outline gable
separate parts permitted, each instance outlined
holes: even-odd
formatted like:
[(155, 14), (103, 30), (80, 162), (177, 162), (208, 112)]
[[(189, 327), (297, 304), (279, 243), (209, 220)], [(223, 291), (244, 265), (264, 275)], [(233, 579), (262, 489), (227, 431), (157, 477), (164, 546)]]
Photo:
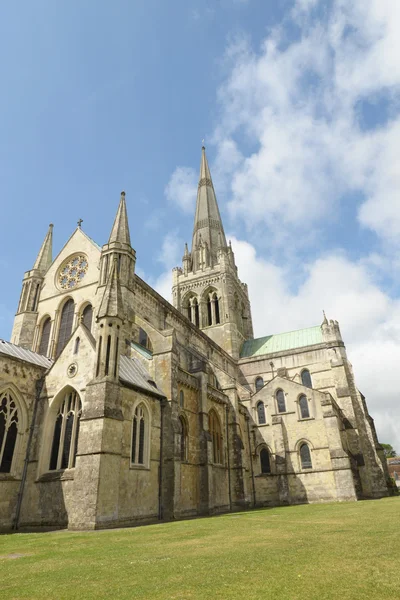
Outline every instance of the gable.
[[(96, 283), (97, 284), (99, 277), (99, 269), (98, 269), (101, 250), (80, 228), (77, 228), (57, 256), (50, 267), (45, 276), (41, 293), (39, 304), (48, 298), (67, 293), (73, 293), (85, 286)], [(68, 289), (63, 289), (60, 284), (60, 269), (73, 255), (82, 255), (86, 257), (87, 261), (87, 269), (81, 282), (77, 284), (76, 288)]]

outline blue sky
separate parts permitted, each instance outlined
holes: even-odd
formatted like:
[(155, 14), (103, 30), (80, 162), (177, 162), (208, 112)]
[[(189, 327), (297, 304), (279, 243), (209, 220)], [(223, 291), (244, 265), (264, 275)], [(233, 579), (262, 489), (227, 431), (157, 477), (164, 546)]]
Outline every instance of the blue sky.
[(180, 260), (185, 240), (190, 243), (201, 142), (204, 137), (226, 231), (232, 239), (241, 278), (249, 284), (256, 336), (320, 323), (323, 307), (331, 318), (338, 319), (360, 385), (385, 439), (400, 442), (394, 423), (400, 416), (396, 375), (400, 358), (400, 290), (399, 286), (400, 172), (398, 165), (400, 130), (400, 43), (397, 32), (400, 15), (398, 0), (208, 0), (164, 0), (59, 2), (18, 0), (1, 4), (0, 13), (0, 71), (0, 183), (2, 248), (0, 268), (3, 283), (0, 304), (0, 337), (9, 338), (24, 271), (31, 268), (49, 223), (54, 222), (55, 254), (62, 247), (82, 217), (84, 231), (101, 245), (107, 240), (122, 189), (126, 190), (132, 242), (137, 252), (138, 272), (168, 298), (171, 281), (170, 271)]

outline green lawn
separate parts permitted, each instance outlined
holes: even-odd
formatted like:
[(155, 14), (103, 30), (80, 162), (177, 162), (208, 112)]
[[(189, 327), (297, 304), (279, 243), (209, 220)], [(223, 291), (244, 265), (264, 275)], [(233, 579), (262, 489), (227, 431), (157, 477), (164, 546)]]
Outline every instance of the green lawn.
[(194, 520), (135, 528), (83, 533), (60, 532), (36, 534), (0, 535), (0, 555), (1, 575), (0, 598), (15, 599), (114, 599), (204, 599), (339, 600), (400, 599), (400, 497), (383, 500), (341, 504), (312, 505), (267, 509)]

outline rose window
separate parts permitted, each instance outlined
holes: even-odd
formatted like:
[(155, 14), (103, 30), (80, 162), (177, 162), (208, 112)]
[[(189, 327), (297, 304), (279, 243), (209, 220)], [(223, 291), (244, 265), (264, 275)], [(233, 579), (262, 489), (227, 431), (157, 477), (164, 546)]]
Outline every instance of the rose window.
[(68, 262), (64, 264), (60, 271), (58, 281), (59, 279), (59, 285), (64, 289), (72, 289), (76, 287), (79, 283), (85, 276), (87, 272), (88, 267), (88, 263), (87, 258), (83, 255), (73, 256)]

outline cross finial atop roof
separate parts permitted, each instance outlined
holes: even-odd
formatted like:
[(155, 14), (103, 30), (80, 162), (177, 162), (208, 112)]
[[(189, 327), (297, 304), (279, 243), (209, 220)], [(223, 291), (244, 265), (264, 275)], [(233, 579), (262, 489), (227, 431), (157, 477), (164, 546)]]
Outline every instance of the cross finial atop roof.
[(81, 224), (83, 223), (83, 219), (79, 219), (77, 223), (78, 227), (81, 228)]

